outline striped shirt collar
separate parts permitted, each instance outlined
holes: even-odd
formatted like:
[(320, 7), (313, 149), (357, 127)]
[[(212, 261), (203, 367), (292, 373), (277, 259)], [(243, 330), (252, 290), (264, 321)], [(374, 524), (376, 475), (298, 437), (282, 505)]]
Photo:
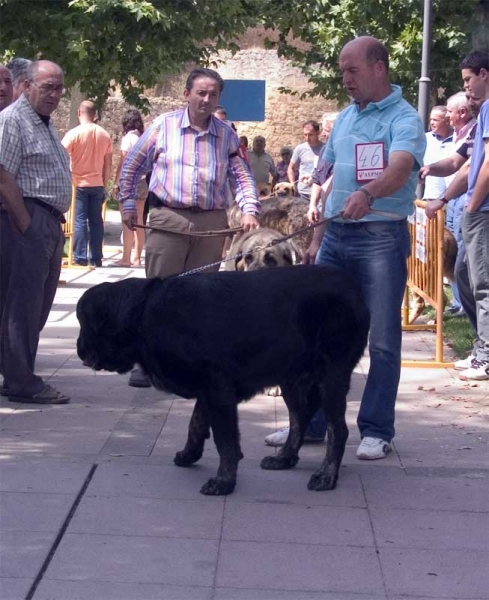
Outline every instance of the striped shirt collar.
[[(208, 133), (212, 135), (217, 137), (219, 135), (217, 129), (215, 121), (219, 120), (217, 119), (212, 114), (209, 119), (208, 128), (200, 133)], [(192, 125), (190, 121), (188, 107), (183, 110), (183, 111), (179, 126), (183, 129), (188, 128), (192, 128)]]

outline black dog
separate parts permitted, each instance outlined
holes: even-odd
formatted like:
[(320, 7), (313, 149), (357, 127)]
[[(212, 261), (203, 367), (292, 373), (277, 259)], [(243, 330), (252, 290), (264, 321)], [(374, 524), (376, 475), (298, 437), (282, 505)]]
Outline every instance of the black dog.
[(188, 439), (184, 449), (175, 456), (175, 465), (188, 467), (200, 459), (211, 428), (220, 459), (217, 475), (206, 483), (200, 491), (208, 495), (226, 495), (235, 489), (238, 462), (243, 456), (240, 449), (237, 410), (238, 402), (248, 399), (267, 386), (280, 385), (290, 416), (290, 436), (278, 455), (265, 457), (260, 465), (265, 469), (286, 469), (296, 466), (306, 424), (321, 404), (328, 420), (326, 457), (320, 469), (313, 474), (307, 487), (312, 490), (329, 490), (335, 487), (348, 433), (345, 419), (346, 399), (352, 372), (362, 355), (367, 342), (369, 315), (356, 287), (343, 272), (320, 266), (295, 266), (244, 273), (228, 272), (169, 277), (165, 279), (129, 279), (114, 283), (103, 283), (87, 291), (78, 303), (77, 314), (81, 327), (77, 345), (78, 354), (86, 366), (125, 374), (137, 362), (150, 377), (154, 387), (197, 400), (189, 426)]

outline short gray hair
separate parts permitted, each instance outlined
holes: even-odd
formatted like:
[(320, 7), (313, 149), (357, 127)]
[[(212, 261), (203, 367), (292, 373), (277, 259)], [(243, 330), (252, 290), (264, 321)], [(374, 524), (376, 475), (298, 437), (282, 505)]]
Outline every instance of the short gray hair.
[(447, 101), (447, 108), (449, 104), (456, 110), (460, 110), (462, 108), (470, 109), (470, 105), (466, 95), (464, 91), (461, 91), (449, 97)]
[(14, 86), (20, 83), (29, 78), (28, 75), (28, 68), (32, 61), (24, 58), (19, 57), (11, 60), (5, 65), (10, 71), (12, 75), (12, 82)]

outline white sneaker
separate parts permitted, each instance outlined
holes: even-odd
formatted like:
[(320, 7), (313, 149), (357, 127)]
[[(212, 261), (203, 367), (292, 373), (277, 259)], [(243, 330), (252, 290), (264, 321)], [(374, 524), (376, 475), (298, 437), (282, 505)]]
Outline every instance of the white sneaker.
[(469, 368), (465, 370), (460, 373), (460, 377), (465, 379), (478, 380), (489, 380), (489, 361), (473, 359)]
[(359, 446), (356, 453), (357, 458), (364, 460), (374, 460), (384, 458), (391, 449), (391, 445), (382, 439), (370, 437), (364, 437)]
[(472, 363), (475, 359), (474, 355), (470, 354), (469, 356), (464, 359), (459, 360), (455, 362), (454, 363), (454, 367), (452, 367), (456, 370), (465, 370), (470, 368), (472, 364)]
[[(288, 438), (289, 432), (289, 427), (285, 427), (265, 437), (265, 444), (272, 446), (283, 446)], [(304, 443), (321, 443), (325, 441), (325, 436), (317, 437), (310, 436), (306, 433), (304, 436)]]
[(288, 437), (289, 433), (289, 427), (286, 427), (266, 436), (264, 441), (267, 445), (272, 446), (276, 446), (276, 447), (284, 445)]

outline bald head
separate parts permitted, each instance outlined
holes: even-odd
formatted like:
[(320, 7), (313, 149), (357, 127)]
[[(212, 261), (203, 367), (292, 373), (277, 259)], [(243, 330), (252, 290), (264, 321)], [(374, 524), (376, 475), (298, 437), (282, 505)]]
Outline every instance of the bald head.
[(5, 108), (11, 104), (13, 97), (13, 90), (12, 77), (10, 72), (4, 65), (0, 65), (0, 112)]
[(370, 102), (377, 102), (389, 96), (392, 92), (389, 80), (389, 60), (387, 48), (378, 39), (368, 36), (362, 36), (347, 43), (340, 52), (339, 63), (342, 74), (343, 84), (348, 93), (362, 111)]
[(389, 56), (388, 51), (384, 44), (377, 39), (371, 36), (361, 36), (349, 42), (345, 45), (342, 51), (349, 50), (358, 53), (369, 62), (372, 63), (379, 61), (383, 63), (388, 74), (389, 68)]
[(58, 65), (50, 61), (41, 60), (39, 61), (34, 61), (29, 65), (27, 70), (28, 78), (25, 83), (24, 93), (32, 107), (36, 112), (42, 116), (49, 116), (58, 106), (61, 98), (65, 92), (63, 71)]
[(80, 122), (94, 122), (96, 115), (97, 111), (95, 105), (92, 101), (86, 100), (81, 102), (78, 110), (78, 114)]
[(32, 81), (36, 81), (36, 78), (39, 77), (45, 78), (47, 76), (52, 76), (59, 77), (63, 78), (63, 72), (61, 68), (55, 63), (50, 61), (44, 60), (39, 60), (37, 61), (33, 61), (28, 65), (27, 70), (27, 78)]

